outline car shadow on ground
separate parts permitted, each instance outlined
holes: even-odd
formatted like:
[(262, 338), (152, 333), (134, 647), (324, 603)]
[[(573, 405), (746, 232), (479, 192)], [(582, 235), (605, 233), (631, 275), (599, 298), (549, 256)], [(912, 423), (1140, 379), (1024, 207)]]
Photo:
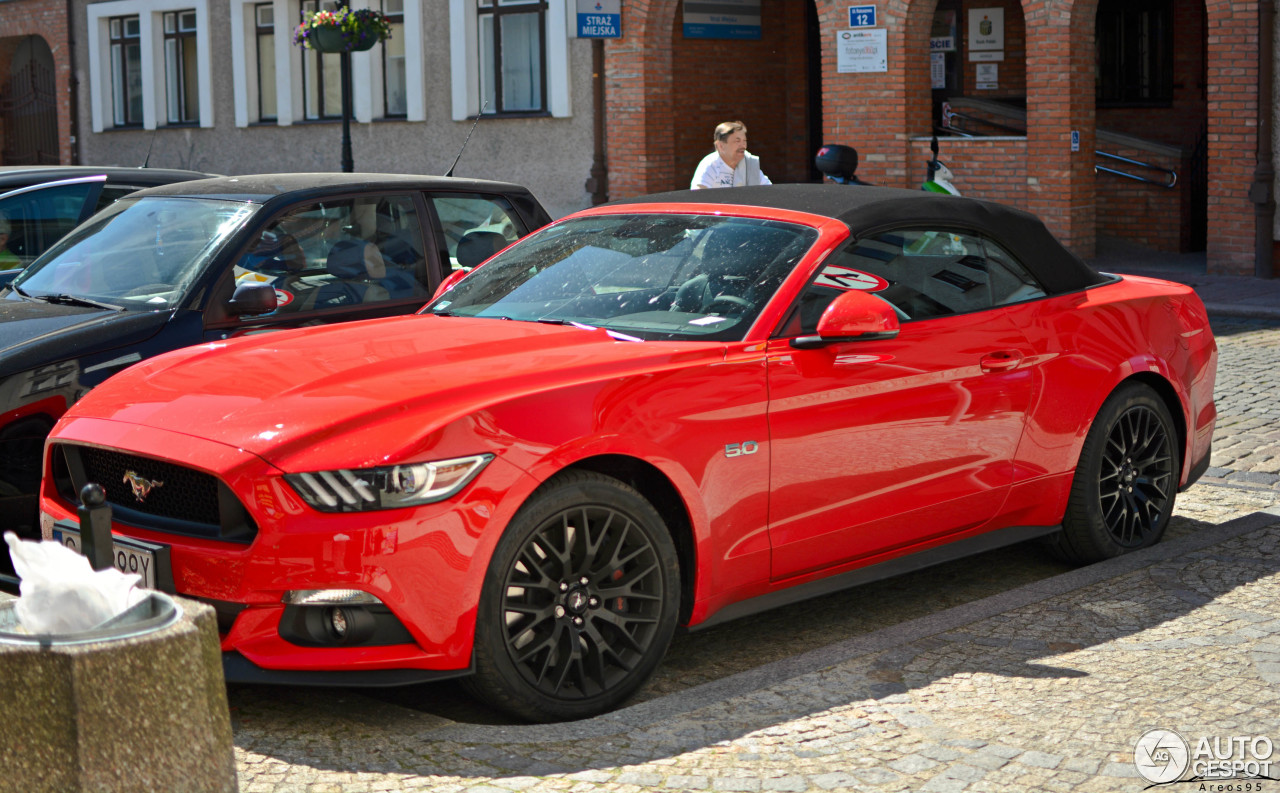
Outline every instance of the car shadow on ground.
[[(1075, 570), (1049, 559), (1034, 543), (1008, 548), (680, 637), (645, 694), (618, 711), (593, 719), (557, 725), (523, 725), (473, 704), (451, 684), (374, 691), (233, 687), (230, 692), (235, 739), (242, 768), (260, 763), (349, 772), (398, 773), (450, 778), (464, 785), (508, 777), (567, 773), (657, 761), (776, 728), (792, 721), (852, 706), (872, 710), (899, 707), (904, 695), (953, 677), (987, 676), (998, 687), (1020, 678), (1066, 680), (1089, 676), (1061, 656), (1150, 635), (1158, 642), (1162, 627), (1251, 583), (1280, 572), (1280, 518), (1266, 516), (1247, 532), (1213, 545), (1218, 527), (1175, 516), (1168, 540), (1145, 552)], [(1079, 703), (1041, 702), (1035, 708), (1075, 708)], [(1269, 550), (1259, 554), (1251, 541), (1265, 535)]]

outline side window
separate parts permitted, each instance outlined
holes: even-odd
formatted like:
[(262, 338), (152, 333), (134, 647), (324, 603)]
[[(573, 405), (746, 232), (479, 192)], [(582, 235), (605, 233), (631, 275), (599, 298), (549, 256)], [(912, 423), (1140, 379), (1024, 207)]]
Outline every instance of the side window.
[(94, 212), (96, 213), (112, 203), (116, 200), (144, 188), (129, 186), (105, 185), (98, 199)]
[(842, 292), (853, 288), (869, 291), (892, 305), (902, 322), (973, 312), (1045, 296), (1045, 292), (1025, 268), (997, 243), (972, 233), (945, 229), (901, 229), (858, 240), (830, 255), (811, 284), (804, 290), (785, 330), (786, 335), (814, 333), (823, 309)]
[(983, 242), (992, 301), (993, 305), (1005, 305), (1047, 296), (1045, 292), (1036, 279), (1010, 254), (990, 239), (984, 239)]
[(451, 268), (469, 270), (525, 234), (527, 230), (508, 200), (502, 197), (473, 194), (432, 194), (428, 198), (438, 217), (442, 233), (441, 254), (446, 256)]
[(276, 290), (278, 305), (276, 314), (340, 309), (412, 298), (425, 301), (429, 295), (420, 219), (412, 196), (393, 195), (316, 203), (289, 211), (270, 222), (234, 267), (237, 283), (271, 283)]
[(60, 239), (77, 225), (90, 195), (100, 187), (96, 181), (26, 191), (0, 201), (0, 236), (6, 238), (0, 244), (0, 270), (24, 267)]

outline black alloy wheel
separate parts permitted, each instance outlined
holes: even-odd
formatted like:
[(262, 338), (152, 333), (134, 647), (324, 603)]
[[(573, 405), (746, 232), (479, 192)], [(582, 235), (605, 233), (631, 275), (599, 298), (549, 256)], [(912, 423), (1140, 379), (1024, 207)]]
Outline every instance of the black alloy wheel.
[(639, 493), (615, 479), (588, 472), (568, 472), (545, 484), (522, 508), (499, 543), (487, 576), (477, 620), (476, 672), (469, 687), (489, 703), (534, 722), (580, 718), (603, 712), (632, 694), (652, 674), (670, 642), (678, 613), (679, 575), (674, 545), (663, 521)]
[(1166, 405), (1149, 387), (1138, 383), (1123, 384), (1104, 404), (1086, 437), (1072, 486), (1062, 532), (1048, 540), (1054, 551), (1066, 560), (1086, 563), (1112, 557), (1155, 544), (1162, 535), (1173, 511), (1180, 467), (1177, 433)]
[(1166, 511), (1171, 504), (1174, 490), (1172, 464), (1173, 456), (1171, 439), (1165, 424), (1153, 409), (1145, 405), (1135, 405), (1126, 410), (1112, 427), (1105, 446), (1099, 478), (1099, 499), (1105, 525), (1112, 539), (1124, 548), (1137, 548), (1146, 545), (1152, 534), (1162, 528)]

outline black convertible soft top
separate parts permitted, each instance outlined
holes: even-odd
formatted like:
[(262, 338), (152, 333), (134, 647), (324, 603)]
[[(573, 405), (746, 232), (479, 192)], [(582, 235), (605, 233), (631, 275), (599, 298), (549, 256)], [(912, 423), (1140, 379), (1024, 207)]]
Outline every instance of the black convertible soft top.
[(861, 237), (889, 226), (939, 224), (982, 232), (1002, 244), (1035, 275), (1052, 295), (1075, 291), (1110, 281), (1061, 245), (1035, 215), (1016, 208), (983, 200), (887, 187), (804, 184), (783, 184), (779, 185), (673, 191), (617, 200), (610, 205), (661, 203), (719, 204), (792, 210), (837, 219), (845, 223), (854, 237)]

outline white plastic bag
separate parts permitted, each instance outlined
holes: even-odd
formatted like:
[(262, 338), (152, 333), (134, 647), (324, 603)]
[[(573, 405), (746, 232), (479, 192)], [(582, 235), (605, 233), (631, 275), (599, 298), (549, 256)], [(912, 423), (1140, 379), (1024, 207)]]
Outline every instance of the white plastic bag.
[(139, 586), (140, 576), (121, 572), (113, 568), (94, 572), (86, 557), (54, 541), (23, 541), (11, 531), (3, 534), (16, 572), (20, 578), (20, 596), (14, 608), (20, 626), (30, 634), (70, 634), (92, 629), (147, 598), (147, 592)]

